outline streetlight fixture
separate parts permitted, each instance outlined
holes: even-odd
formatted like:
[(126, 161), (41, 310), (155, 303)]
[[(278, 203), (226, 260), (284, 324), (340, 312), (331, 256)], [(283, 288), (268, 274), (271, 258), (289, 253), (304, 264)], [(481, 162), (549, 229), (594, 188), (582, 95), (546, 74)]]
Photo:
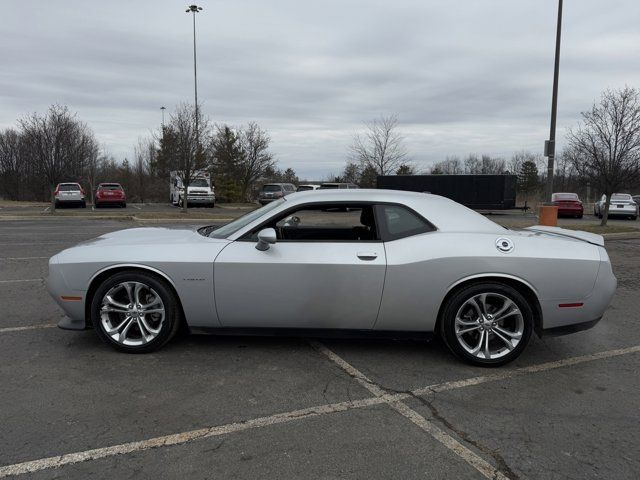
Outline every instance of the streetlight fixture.
[(161, 126), (163, 130), (164, 129), (165, 117), (165, 113), (166, 107), (162, 106), (161, 105), (160, 109), (162, 113), (162, 122)]
[(558, 10), (554, 69), (554, 73), (551, 116), (549, 140), (545, 141), (544, 155), (548, 157), (547, 176), (545, 190), (545, 201), (550, 203), (553, 190), (554, 160), (555, 160), (555, 142), (556, 126), (557, 106), (558, 84), (560, 50), (561, 36), (562, 14), (563, 0), (558, 0)]
[(197, 85), (197, 72), (196, 49), (196, 13), (197, 13), (203, 10), (203, 8), (193, 4), (186, 9), (186, 13), (192, 13), (193, 19), (193, 47), (194, 69), (194, 85), (195, 107), (195, 122), (196, 144), (199, 145), (198, 110)]

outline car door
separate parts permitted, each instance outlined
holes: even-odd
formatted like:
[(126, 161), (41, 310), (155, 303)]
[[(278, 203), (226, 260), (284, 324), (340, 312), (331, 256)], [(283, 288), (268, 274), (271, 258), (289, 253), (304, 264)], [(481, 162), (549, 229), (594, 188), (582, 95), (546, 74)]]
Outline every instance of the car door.
[[(351, 206), (310, 204), (274, 217), (249, 234), (226, 247), (217, 257), (214, 264), (214, 282), (216, 307), (221, 324), (225, 327), (371, 329), (376, 321), (383, 288), (386, 266), (385, 252), (376, 230), (372, 206)], [(256, 250), (256, 238), (258, 230), (271, 226), (278, 231), (278, 240), (265, 251)]]

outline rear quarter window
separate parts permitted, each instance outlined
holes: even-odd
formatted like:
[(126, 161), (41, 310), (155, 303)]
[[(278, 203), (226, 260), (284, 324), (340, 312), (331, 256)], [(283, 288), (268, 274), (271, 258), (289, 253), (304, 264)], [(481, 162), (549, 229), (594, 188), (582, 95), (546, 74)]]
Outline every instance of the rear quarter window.
[(385, 241), (398, 239), (429, 232), (435, 230), (435, 227), (426, 220), (411, 210), (403, 206), (397, 205), (378, 205), (377, 209), (379, 221), (381, 225), (382, 236)]

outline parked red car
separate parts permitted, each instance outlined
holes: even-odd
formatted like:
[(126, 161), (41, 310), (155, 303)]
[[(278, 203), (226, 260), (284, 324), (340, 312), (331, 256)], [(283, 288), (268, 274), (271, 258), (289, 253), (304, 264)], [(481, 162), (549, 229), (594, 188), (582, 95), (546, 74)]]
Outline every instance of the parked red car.
[(96, 208), (107, 205), (119, 206), (125, 209), (126, 205), (126, 195), (121, 185), (117, 183), (100, 183), (97, 188), (94, 200), (94, 205)]
[(558, 207), (558, 216), (569, 216), (578, 218), (582, 218), (584, 212), (583, 205), (576, 193), (553, 193), (551, 199), (553, 204)]

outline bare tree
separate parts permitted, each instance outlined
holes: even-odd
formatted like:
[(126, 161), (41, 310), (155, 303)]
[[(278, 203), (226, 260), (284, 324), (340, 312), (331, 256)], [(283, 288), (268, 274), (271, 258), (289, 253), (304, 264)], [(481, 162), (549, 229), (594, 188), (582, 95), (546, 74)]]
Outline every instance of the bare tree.
[(459, 174), (463, 173), (463, 168), (459, 158), (454, 156), (447, 156), (444, 161), (437, 162), (432, 166), (431, 171), (432, 174)]
[(248, 196), (251, 186), (269, 170), (274, 169), (276, 162), (273, 156), (269, 151), (270, 138), (266, 131), (261, 129), (258, 124), (254, 122), (250, 122), (247, 127), (241, 130), (239, 136), (242, 155), (239, 167), (240, 177), (241, 195), (245, 201), (249, 200)]
[(362, 134), (356, 134), (350, 147), (350, 159), (359, 164), (363, 171), (368, 167), (375, 169), (378, 175), (388, 175), (394, 173), (407, 158), (407, 152), (403, 142), (404, 138), (398, 131), (398, 116), (382, 117), (366, 124), (366, 132)]
[(49, 187), (51, 204), (51, 212), (55, 211), (55, 204), (54, 191), (56, 184), (66, 179), (80, 180), (82, 171), (89, 158), (96, 152), (97, 144), (93, 133), (86, 124), (80, 121), (69, 110), (66, 106), (52, 105), (46, 114), (42, 115), (34, 113), (19, 120), (20, 131), (24, 144), (24, 154), (37, 168)]
[(621, 90), (608, 90), (603, 93), (599, 102), (594, 103), (590, 111), (582, 112), (582, 120), (575, 129), (571, 130), (568, 135), (569, 145), (574, 151), (571, 157), (577, 172), (593, 181), (607, 197), (601, 225), (606, 225), (608, 218), (611, 194), (618, 192), (638, 181), (640, 177), (640, 95), (637, 89), (626, 87)]
[(542, 167), (546, 167), (543, 156), (526, 150), (522, 150), (520, 151), (514, 152), (510, 160), (507, 162), (506, 167), (510, 173), (514, 174), (518, 174), (520, 171), (524, 162), (531, 161), (535, 163), (539, 171)]
[[(164, 129), (165, 137), (171, 140), (160, 144), (163, 150), (160, 154), (166, 159), (181, 180), (184, 190), (182, 198), (182, 207), (184, 212), (188, 212), (187, 188), (191, 181), (195, 172), (206, 167), (207, 163), (206, 152), (209, 150), (204, 148), (199, 138), (207, 138), (210, 128), (208, 119), (203, 117), (201, 108), (195, 109), (190, 104), (181, 104), (176, 109)], [(196, 114), (198, 117), (196, 122)]]
[(12, 129), (8, 129), (0, 134), (0, 179), (2, 183), (3, 190), (8, 194), (9, 199), (18, 201), (21, 197), (21, 187), (23, 186), (25, 177), (25, 164), (20, 160), (21, 146), (21, 140), (18, 132)]
[(133, 175), (135, 179), (137, 194), (141, 203), (144, 203), (147, 196), (147, 183), (149, 179), (151, 166), (153, 165), (156, 155), (156, 148), (154, 139), (150, 138), (145, 139), (139, 138), (137, 143), (134, 147)]

